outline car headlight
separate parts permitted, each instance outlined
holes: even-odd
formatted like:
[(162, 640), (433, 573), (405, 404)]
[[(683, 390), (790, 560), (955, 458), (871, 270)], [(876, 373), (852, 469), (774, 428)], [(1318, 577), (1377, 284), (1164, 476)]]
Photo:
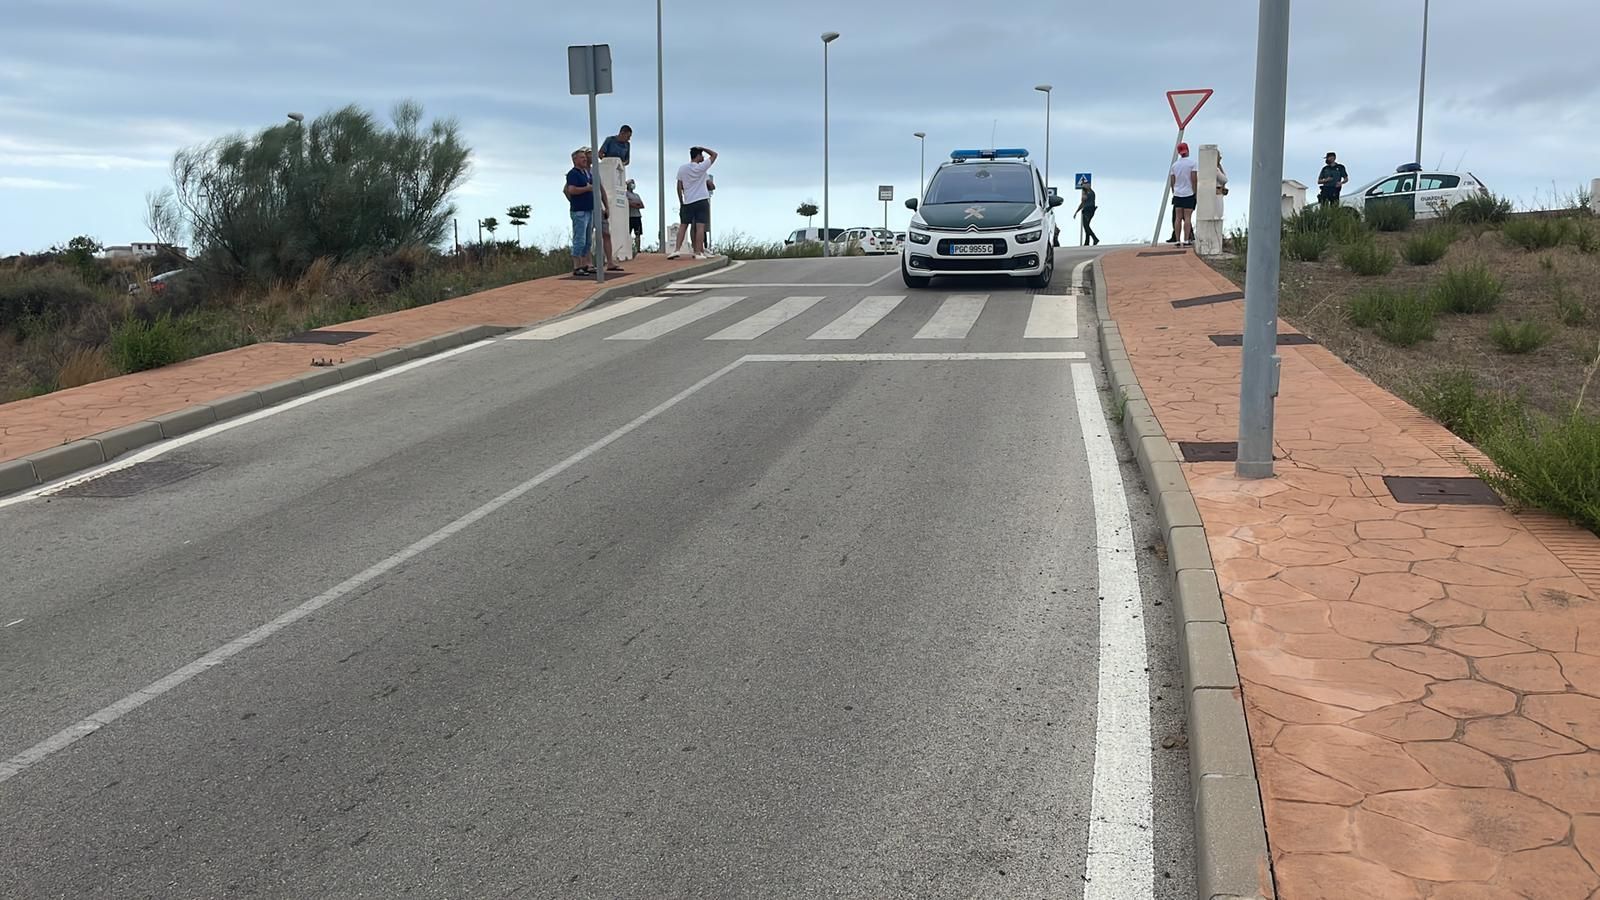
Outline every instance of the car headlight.
[(925, 244), (929, 243), (931, 239), (931, 235), (927, 233), (915, 231), (909, 231), (910, 242), (918, 244)]
[(1042, 230), (1034, 230), (1032, 231), (1024, 232), (1017, 235), (1016, 239), (1019, 244), (1025, 244), (1038, 241), (1042, 235)]

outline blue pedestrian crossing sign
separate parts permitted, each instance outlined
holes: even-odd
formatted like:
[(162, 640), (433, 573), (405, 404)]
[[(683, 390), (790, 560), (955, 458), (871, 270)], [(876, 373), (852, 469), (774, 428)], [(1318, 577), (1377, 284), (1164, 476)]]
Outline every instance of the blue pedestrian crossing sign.
[(1074, 188), (1080, 190), (1090, 185), (1092, 180), (1091, 173), (1075, 173)]

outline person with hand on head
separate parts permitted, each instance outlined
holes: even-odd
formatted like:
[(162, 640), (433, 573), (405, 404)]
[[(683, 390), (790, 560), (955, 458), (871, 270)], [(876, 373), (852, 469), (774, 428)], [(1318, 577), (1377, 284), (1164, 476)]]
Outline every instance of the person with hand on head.
[[(677, 189), (680, 202), (680, 225), (692, 230), (692, 245), (695, 259), (710, 259), (705, 249), (706, 232), (709, 226), (710, 206), (710, 192), (707, 185), (709, 169), (716, 162), (718, 155), (715, 151), (697, 145), (690, 148), (690, 162), (680, 166), (677, 175)], [(668, 258), (679, 258), (682, 254), (681, 237), (679, 246)]]
[(1172, 201), (1176, 219), (1174, 226), (1174, 242), (1181, 246), (1192, 245), (1194, 239), (1193, 216), (1197, 205), (1198, 163), (1190, 156), (1188, 143), (1180, 142), (1177, 147), (1179, 158), (1173, 165), (1169, 173), (1169, 187), (1172, 193)]

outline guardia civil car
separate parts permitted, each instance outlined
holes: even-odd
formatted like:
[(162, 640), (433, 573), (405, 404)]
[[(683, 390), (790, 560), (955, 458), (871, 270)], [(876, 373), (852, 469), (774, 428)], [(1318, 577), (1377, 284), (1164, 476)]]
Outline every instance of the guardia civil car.
[(927, 186), (925, 198), (906, 200), (906, 206), (914, 212), (902, 252), (902, 274), (906, 286), (926, 289), (934, 276), (1006, 276), (1026, 279), (1031, 287), (1047, 287), (1053, 273), (1054, 210), (1064, 199), (1048, 192), (1026, 149), (954, 150), (949, 161), (941, 164)]

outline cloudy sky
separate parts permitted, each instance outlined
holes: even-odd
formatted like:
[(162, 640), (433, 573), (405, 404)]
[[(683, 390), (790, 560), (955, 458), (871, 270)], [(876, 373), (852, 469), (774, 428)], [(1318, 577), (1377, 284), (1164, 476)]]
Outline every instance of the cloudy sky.
[[(656, 197), (655, 4), (649, 0), (559, 4), (544, 0), (389, 0), (381, 6), (352, 0), (285, 0), (246, 4), (200, 0), (5, 0), (6, 51), (0, 55), (0, 254), (41, 248), (85, 232), (111, 244), (144, 239), (144, 194), (167, 184), (169, 159), (178, 147), (353, 103), (386, 113), (395, 101), (414, 97), (430, 115), (455, 117), (475, 152), (473, 176), (457, 197), (464, 238), (474, 220), (528, 202), (535, 212), (524, 239), (553, 244), (567, 227), (560, 187), (571, 148), (589, 142), (586, 102), (567, 94), (565, 46), (609, 42), (616, 62), (615, 94), (600, 98), (601, 134), (626, 121), (635, 127), (633, 166), (653, 234)], [(902, 228), (909, 214), (898, 203), (918, 185), (918, 130), (927, 132), (929, 168), (955, 147), (1021, 144), (1043, 159), (1044, 103), (1033, 84), (1054, 83), (1052, 181), (1069, 186), (1072, 171), (1094, 172), (1102, 210), (1096, 226), (1106, 240), (1149, 237), (1175, 132), (1163, 91), (1206, 86), (1218, 92), (1189, 129), (1191, 143), (1219, 143), (1237, 188), (1247, 187), (1257, 4), (1251, 0), (1095, 2), (1016, 0), (1010, 3), (666, 0), (666, 136), (670, 174), (692, 142), (719, 149), (716, 227), (771, 241), (805, 224), (793, 211), (805, 199), (822, 200), (822, 31), (842, 32), (831, 51), (833, 226), (881, 223), (876, 185), (896, 185), (890, 223)], [(1503, 1), (1440, 0), (1434, 4), (1424, 160), (1473, 171), (1496, 191), (1532, 205), (1600, 177), (1593, 113), (1600, 108), (1600, 59), (1593, 51), (1593, 0), (1536, 0), (1508, 15)], [(1291, 51), (1286, 174), (1311, 183), (1324, 150), (1337, 149), (1359, 183), (1410, 159), (1414, 139), (1421, 0), (1296, 2)], [(1244, 215), (1245, 190), (1230, 197), (1229, 221)]]

